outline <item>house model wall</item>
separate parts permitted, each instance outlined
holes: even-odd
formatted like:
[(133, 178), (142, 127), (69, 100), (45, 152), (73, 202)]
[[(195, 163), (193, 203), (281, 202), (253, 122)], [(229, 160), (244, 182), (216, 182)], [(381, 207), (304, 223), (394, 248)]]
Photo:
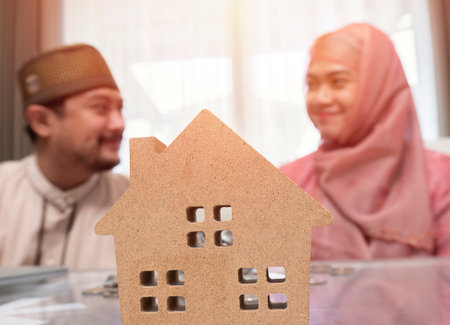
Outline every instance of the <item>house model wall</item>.
[(130, 188), (96, 225), (97, 235), (114, 235), (122, 319), (124, 324), (309, 324), (309, 275), (311, 240), (311, 227), (329, 224), (332, 220), (330, 214), (209, 111), (204, 110), (194, 119), (168, 148), (154, 137), (130, 140), (131, 162)]

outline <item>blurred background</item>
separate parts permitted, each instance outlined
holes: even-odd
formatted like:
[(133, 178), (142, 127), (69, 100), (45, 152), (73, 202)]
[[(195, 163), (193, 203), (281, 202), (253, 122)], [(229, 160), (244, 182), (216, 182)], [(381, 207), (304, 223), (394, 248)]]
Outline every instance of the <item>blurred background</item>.
[(82, 42), (92, 44), (101, 51), (109, 65), (122, 92), (125, 102), (124, 111), (126, 126), (121, 152), (122, 162), (115, 170), (128, 174), (128, 139), (132, 137), (156, 136), (168, 146), (201, 109), (208, 108), (274, 164), (278, 165), (316, 150), (320, 137), (308, 119), (304, 105), (304, 73), (307, 62), (308, 49), (314, 39), (321, 34), (352, 22), (370, 22), (391, 36), (402, 61), (415, 98), (423, 137), (427, 142), (450, 135), (450, 63), (450, 1), (444, 0), (145, 0), (0, 0), (0, 161), (20, 158), (31, 152), (31, 146), (24, 132), (23, 112), (16, 72), (23, 62), (39, 52), (63, 44)]

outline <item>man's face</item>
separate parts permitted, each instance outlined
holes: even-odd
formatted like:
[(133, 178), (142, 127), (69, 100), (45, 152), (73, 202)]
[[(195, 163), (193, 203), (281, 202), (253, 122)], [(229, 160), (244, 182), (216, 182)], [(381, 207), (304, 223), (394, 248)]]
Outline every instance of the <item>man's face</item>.
[(344, 65), (330, 61), (321, 60), (319, 61), (313, 61), (308, 68), (306, 79), (307, 85), (306, 103), (308, 114), (315, 127), (320, 131), (322, 139), (326, 140), (335, 141), (346, 125), (349, 114), (353, 107), (355, 102), (357, 91), (357, 72)]
[(85, 168), (92, 171), (108, 170), (117, 165), (120, 161), (118, 153), (124, 129), (124, 120), (122, 114), (122, 98), (119, 91), (108, 87), (101, 87), (76, 94), (65, 99), (63, 105), (62, 113), (57, 115), (52, 126), (52, 135), (49, 141), (51, 147), (63, 160), (82, 165)]

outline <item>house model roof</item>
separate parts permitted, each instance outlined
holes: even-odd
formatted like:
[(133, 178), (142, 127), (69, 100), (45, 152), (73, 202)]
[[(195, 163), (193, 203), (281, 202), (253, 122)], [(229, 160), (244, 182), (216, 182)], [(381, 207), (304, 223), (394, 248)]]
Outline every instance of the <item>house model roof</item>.
[(311, 227), (326, 225), (332, 221), (331, 215), (322, 207), (209, 111), (203, 109), (168, 148), (154, 137), (130, 140), (130, 188), (96, 225), (97, 234), (114, 236), (122, 318), (123, 324), (155, 323), (200, 324), (307, 324), (309, 320), (309, 272), (311, 241)]

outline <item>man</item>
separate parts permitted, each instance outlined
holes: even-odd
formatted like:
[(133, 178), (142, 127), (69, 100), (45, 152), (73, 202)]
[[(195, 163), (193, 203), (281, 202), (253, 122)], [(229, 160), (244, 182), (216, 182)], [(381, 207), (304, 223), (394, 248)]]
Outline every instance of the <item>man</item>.
[(119, 90), (104, 59), (96, 49), (88, 45), (80, 44), (58, 48), (40, 55), (28, 62), (20, 69), (19, 74), (24, 99), (27, 128), (35, 147), (33, 154), (19, 161), (0, 163), (0, 266), (43, 265), (49, 266), (64, 265), (74, 269), (115, 268), (114, 250), (112, 238), (95, 236), (94, 225), (128, 187), (128, 180), (123, 176), (109, 172), (119, 161), (118, 152), (124, 129), (124, 120), (122, 114), (122, 100)]

